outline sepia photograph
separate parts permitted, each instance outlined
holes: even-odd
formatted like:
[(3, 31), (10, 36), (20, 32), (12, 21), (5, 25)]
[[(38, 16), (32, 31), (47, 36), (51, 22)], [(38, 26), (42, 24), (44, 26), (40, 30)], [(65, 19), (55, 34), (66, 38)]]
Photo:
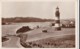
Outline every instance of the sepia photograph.
[(6, 1), (1, 3), (2, 5), (2, 9), (1, 14), (2, 12), (1, 19), (1, 30), (2, 28), (1, 32), (2, 30), (1, 35), (2, 33), (1, 38), (2, 48), (76, 48), (76, 26), (77, 26), (76, 24), (77, 20), (75, 19), (79, 16), (76, 15), (76, 8), (77, 10), (76, 4), (77, 6), (76, 1), (29, 1), (15, 2), (17, 1), (13, 2)]

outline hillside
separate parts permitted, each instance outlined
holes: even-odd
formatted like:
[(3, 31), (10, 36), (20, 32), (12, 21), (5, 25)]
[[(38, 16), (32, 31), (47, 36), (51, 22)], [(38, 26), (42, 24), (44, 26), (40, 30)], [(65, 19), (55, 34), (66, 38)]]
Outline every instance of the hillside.
[(20, 17), (15, 17), (13, 18), (2, 18), (2, 22), (18, 22), (16, 23), (23, 22), (45, 22), (48, 21), (46, 22), (51, 21), (55, 21), (52, 19), (44, 19), (31, 17), (24, 17), (26, 18)]

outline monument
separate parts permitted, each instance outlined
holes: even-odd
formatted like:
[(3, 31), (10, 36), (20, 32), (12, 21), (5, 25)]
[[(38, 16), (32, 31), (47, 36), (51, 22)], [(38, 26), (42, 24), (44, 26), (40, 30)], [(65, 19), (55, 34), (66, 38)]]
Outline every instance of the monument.
[(56, 8), (55, 17), (55, 30), (61, 30), (60, 21), (60, 16), (59, 7)]

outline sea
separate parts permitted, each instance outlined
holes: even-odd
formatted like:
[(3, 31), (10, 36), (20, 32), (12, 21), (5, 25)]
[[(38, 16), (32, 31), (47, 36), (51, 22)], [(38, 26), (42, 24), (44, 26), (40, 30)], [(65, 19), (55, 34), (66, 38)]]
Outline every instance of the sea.
[(37, 26), (42, 27), (50, 27), (52, 22), (29, 22), (27, 23), (14, 23), (7, 25), (2, 25), (2, 36), (9, 35), (9, 34), (12, 35), (16, 34), (16, 31), (20, 28), (24, 26), (28, 26), (32, 29), (35, 29)]

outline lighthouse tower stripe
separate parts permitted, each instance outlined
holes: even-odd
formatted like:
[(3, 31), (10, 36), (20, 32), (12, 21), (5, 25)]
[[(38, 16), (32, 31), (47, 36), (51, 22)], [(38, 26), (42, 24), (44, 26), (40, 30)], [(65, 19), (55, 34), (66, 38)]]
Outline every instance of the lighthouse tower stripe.
[(55, 20), (55, 27), (60, 27), (60, 20)]
[(54, 22), (59, 24), (60, 22), (60, 20), (54, 20), (56, 21)]
[(60, 27), (58, 23), (57, 24), (56, 22), (55, 27)]
[(55, 20), (59, 20), (56, 16), (55, 19)]

